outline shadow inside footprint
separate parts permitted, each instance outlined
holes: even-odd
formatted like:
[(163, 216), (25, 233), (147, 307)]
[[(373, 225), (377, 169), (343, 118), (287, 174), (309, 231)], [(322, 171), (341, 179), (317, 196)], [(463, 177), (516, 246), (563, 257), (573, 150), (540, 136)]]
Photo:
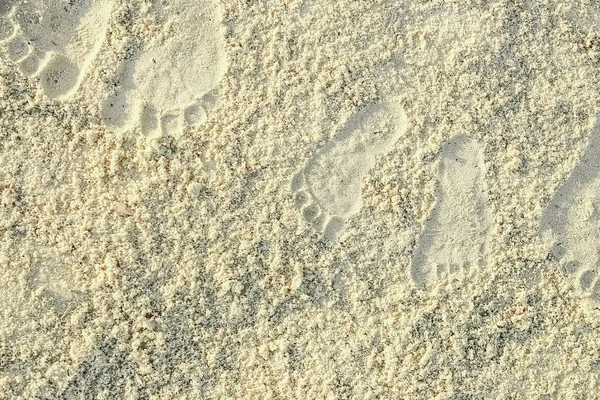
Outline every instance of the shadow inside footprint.
[(78, 66), (70, 60), (65, 57), (60, 55), (55, 55), (40, 74), (41, 85), (48, 96), (52, 98), (57, 98), (67, 93), (76, 85), (80, 72)]

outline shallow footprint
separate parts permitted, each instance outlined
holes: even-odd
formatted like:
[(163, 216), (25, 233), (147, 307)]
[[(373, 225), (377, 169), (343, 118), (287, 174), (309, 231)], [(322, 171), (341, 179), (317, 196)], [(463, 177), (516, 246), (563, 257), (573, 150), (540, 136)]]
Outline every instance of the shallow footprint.
[(119, 128), (126, 128), (132, 123), (139, 123), (144, 134), (148, 136), (180, 133), (184, 125), (193, 125), (205, 122), (207, 111), (216, 106), (217, 100), (216, 90), (227, 69), (224, 34), (222, 30), (220, 9), (214, 1), (173, 0), (167, 6), (158, 1), (153, 2), (152, 10), (156, 18), (164, 23), (166, 39), (148, 42), (143, 51), (123, 66), (119, 84), (114, 92), (108, 97), (103, 109), (103, 119), (108, 125)]
[(568, 178), (559, 188), (544, 210), (540, 223), (540, 235), (545, 236), (550, 236), (554, 242), (550, 254), (559, 261), (564, 271), (575, 277), (576, 285), (595, 300), (600, 302), (600, 279), (597, 279), (600, 261), (600, 123), (598, 121), (579, 163), (573, 170)]
[(4, 39), (9, 58), (18, 63), (22, 73), (27, 76), (36, 75), (40, 80), (46, 94), (52, 98), (63, 98), (73, 93), (81, 83), (88, 65), (97, 54), (104, 39), (111, 10), (110, 3), (103, 0), (83, 0), (67, 2), (60, 0), (32, 0), (19, 3), (8, 11), (9, 5), (0, 6), (0, 11), (5, 10), (8, 14), (0, 16), (0, 40)]
[(438, 186), (436, 192), (437, 199), (433, 209), (420, 235), (412, 257), (411, 276), (415, 283), (422, 285), (432, 282), (437, 277), (456, 273), (471, 266), (482, 266), (487, 263), (489, 254), (489, 233), (492, 223), (492, 216), (487, 204), (487, 194), (485, 182), (485, 165), (483, 151), (475, 141), (463, 135), (458, 135), (450, 139), (442, 146), (438, 169)]
[(364, 177), (375, 165), (377, 156), (387, 153), (395, 142), (406, 130), (407, 120), (405, 113), (397, 104), (390, 102), (380, 102), (363, 109), (350, 119), (342, 129), (314, 155), (292, 179), (291, 188), (296, 206), (300, 209), (304, 219), (331, 241), (335, 240), (342, 228), (346, 219), (360, 211), (362, 204), (361, 189)]

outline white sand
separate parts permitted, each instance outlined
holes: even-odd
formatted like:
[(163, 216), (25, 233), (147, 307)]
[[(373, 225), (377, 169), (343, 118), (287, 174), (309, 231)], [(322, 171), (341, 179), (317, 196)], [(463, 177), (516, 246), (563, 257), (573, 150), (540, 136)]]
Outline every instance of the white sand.
[(599, 165), (600, 59), (600, 5), (588, 0), (498, 1), (384, 1), (0, 0), (0, 399), (595, 399), (600, 393)]

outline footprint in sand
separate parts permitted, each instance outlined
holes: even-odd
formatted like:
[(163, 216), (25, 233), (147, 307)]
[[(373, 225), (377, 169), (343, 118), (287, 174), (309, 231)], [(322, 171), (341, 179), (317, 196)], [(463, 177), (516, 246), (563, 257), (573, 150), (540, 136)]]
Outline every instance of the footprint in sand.
[(111, 8), (108, 0), (81, 0), (75, 1), (53, 0), (31, 0), (27, 1), (7, 0), (0, 0), (0, 40), (5, 47), (7, 55), (12, 61), (17, 62), (23, 75), (38, 77), (46, 94), (52, 98), (65, 98), (74, 92), (82, 82), (88, 65), (98, 52), (104, 39)]
[(447, 141), (441, 148), (438, 169), (438, 184), (436, 192), (437, 199), (432, 211), (419, 238), (412, 256), (411, 277), (415, 283), (422, 285), (432, 282), (435, 277), (439, 278), (474, 266), (483, 266), (488, 262), (489, 252), (489, 233), (492, 223), (492, 216), (487, 204), (487, 194), (485, 182), (485, 164), (482, 148), (473, 140), (461, 134)]
[(140, 53), (123, 65), (119, 84), (107, 100), (103, 109), (103, 120), (110, 126), (118, 128), (128, 128), (133, 123), (139, 123), (144, 134), (148, 136), (158, 136), (162, 134), (179, 134), (185, 124), (193, 125), (203, 123), (207, 117), (207, 111), (216, 106), (218, 99), (216, 89), (227, 70), (225, 43), (220, 10), (214, 0), (173, 0), (167, 3), (153, 0), (151, 11), (155, 18), (163, 24), (165, 37), (148, 42)]
[(406, 131), (407, 121), (406, 115), (398, 105), (390, 102), (382, 102), (367, 107), (352, 117), (338, 133), (318, 151), (292, 179), (291, 188), (295, 204), (301, 211), (303, 218), (317, 230), (323, 233), (328, 240), (334, 241), (341, 230), (347, 218), (359, 212), (362, 206), (362, 198), (361, 189), (364, 177), (375, 166), (377, 157), (388, 152), (396, 140)]
[(540, 232), (542, 236), (550, 236), (554, 242), (550, 254), (559, 261), (564, 271), (575, 277), (577, 284), (583, 292), (589, 294), (595, 301), (600, 301), (600, 280), (598, 274), (600, 267), (600, 122), (598, 122), (591, 136), (587, 147), (578, 164), (567, 179), (559, 188), (550, 201), (543, 213), (540, 222)]
[(32, 253), (27, 276), (27, 287), (32, 293), (42, 289), (42, 296), (46, 303), (56, 311), (61, 313), (81, 300), (81, 294), (76, 288), (73, 270), (68, 266), (72, 261), (71, 257), (58, 257), (54, 249), (39, 246)]

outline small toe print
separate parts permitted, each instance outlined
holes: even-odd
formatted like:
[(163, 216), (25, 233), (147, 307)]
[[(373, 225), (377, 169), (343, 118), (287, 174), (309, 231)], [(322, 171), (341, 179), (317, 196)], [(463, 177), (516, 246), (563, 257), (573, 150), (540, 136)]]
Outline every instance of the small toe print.
[(459, 264), (455, 263), (451, 263), (449, 266), (449, 270), (450, 274), (454, 274), (458, 272), (460, 268), (459, 269)]
[(324, 233), (325, 237), (332, 242), (336, 240), (338, 235), (343, 228), (344, 224), (344, 220), (338, 217), (334, 217), (329, 220), (325, 226)]
[(210, 92), (203, 95), (200, 100), (201, 105), (207, 110), (212, 110), (218, 106), (220, 99), (220, 97), (218, 89), (215, 89)]
[(438, 264), (436, 267), (436, 272), (438, 276), (438, 277), (442, 277), (445, 275), (446, 275), (448, 269), (447, 268), (445, 264)]
[(25, 38), (21, 36), (18, 36), (11, 39), (8, 44), (8, 55), (11, 60), (16, 61), (20, 60), (27, 56), (30, 51), (30, 47)]
[(562, 243), (558, 242), (553, 245), (549, 253), (549, 256), (556, 260), (561, 260), (564, 256), (566, 252), (566, 251)]
[(309, 198), (307, 193), (303, 190), (294, 194), (294, 202), (297, 207), (300, 207), (307, 203)]
[(57, 98), (67, 94), (75, 87), (80, 71), (76, 64), (61, 55), (56, 55), (45, 67), (41, 73), (40, 76), (42, 86), (46, 94), (51, 98)]
[(196, 104), (189, 106), (184, 110), (184, 118), (187, 124), (192, 125), (196, 125), (203, 124), (207, 120), (207, 116), (206, 112), (203, 108)]
[(305, 178), (302, 170), (300, 172), (293, 176), (292, 180), (291, 181), (291, 189), (292, 191), (296, 191), (302, 188), (305, 184)]
[(599, 278), (594, 284), (592, 288), (592, 295), (591, 293), (592, 298), (596, 301), (600, 301), (600, 280)]
[(312, 224), (315, 230), (316, 229), (317, 231), (321, 231), (323, 228), (325, 221), (325, 215), (322, 213), (321, 213), (315, 217)]
[(580, 285), (582, 289), (586, 290), (590, 288), (596, 276), (596, 271), (592, 270), (585, 270), (580, 277)]
[(319, 215), (319, 211), (318, 207), (314, 204), (310, 204), (302, 208), (302, 213), (305, 219), (310, 222), (314, 222), (318, 215)]
[[(101, 113), (102, 120), (109, 126), (117, 126), (124, 125), (128, 115), (127, 111), (129, 105), (128, 98), (117, 93), (113, 93), (109, 98), (102, 108)], [(144, 111), (142, 111), (141, 118), (145, 117)], [(156, 120), (156, 129), (158, 128), (158, 123)]]
[(157, 112), (155, 108), (148, 106), (146, 106), (142, 109), (140, 121), (142, 133), (147, 136), (149, 136), (153, 133), (157, 131), (159, 126)]
[(581, 263), (576, 260), (572, 260), (565, 263), (564, 268), (565, 272), (569, 274), (573, 274), (577, 272), (581, 267)]
[(24, 59), (19, 63), (19, 67), (22, 73), (27, 76), (34, 75), (39, 70), (41, 61), (39, 57), (36, 54), (32, 53)]
[(161, 130), (164, 135), (176, 135), (180, 133), (182, 127), (181, 122), (179, 117), (173, 114), (166, 114), (161, 119)]

